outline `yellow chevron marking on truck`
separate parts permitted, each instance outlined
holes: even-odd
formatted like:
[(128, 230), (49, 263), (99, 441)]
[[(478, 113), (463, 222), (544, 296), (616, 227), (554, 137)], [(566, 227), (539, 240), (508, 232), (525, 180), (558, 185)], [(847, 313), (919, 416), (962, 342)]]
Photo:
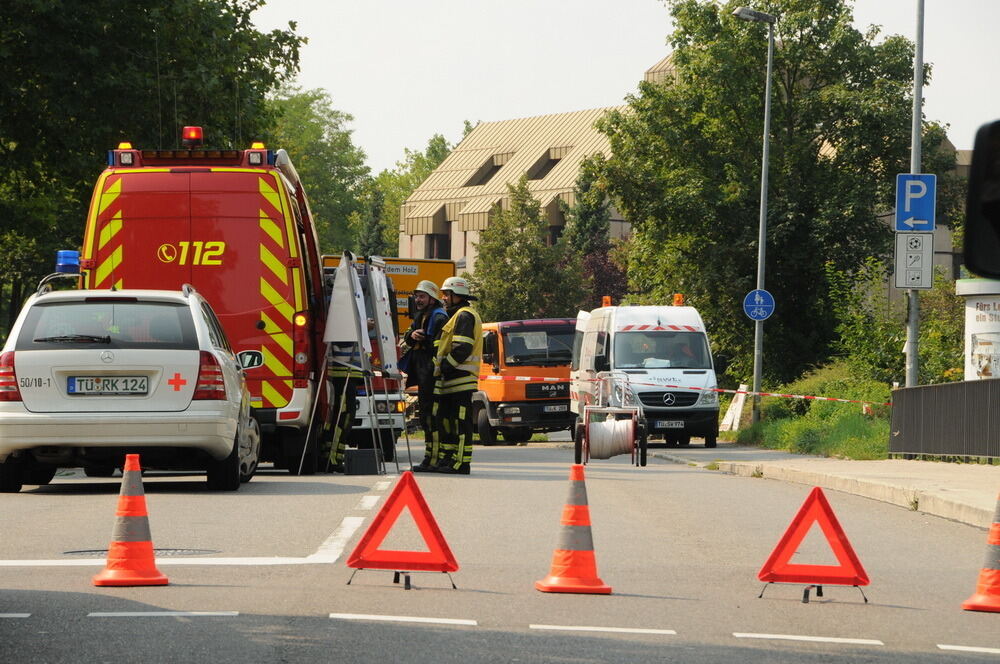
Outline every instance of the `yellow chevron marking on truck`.
[(292, 357), (294, 348), (292, 339), (288, 334), (282, 333), (277, 333), (272, 335), (272, 340), (280, 346), (287, 354), (290, 359)]
[(278, 358), (268, 347), (264, 347), (262, 351), (263, 359), (263, 366), (271, 370), (274, 375), (279, 377), (292, 376), (291, 370), (287, 363)]
[(271, 335), (278, 333), (282, 333), (283, 329), (276, 324), (265, 312), (261, 312), (261, 318), (265, 325), (263, 330), (266, 334)]
[(102, 282), (122, 263), (122, 247), (118, 246), (113, 251), (97, 268), (94, 287), (99, 287)]
[(267, 302), (271, 304), (277, 311), (285, 317), (288, 322), (291, 322), (294, 312), (293, 307), (286, 302), (282, 297), (262, 276), (260, 279), (260, 292)]
[(122, 225), (121, 211), (118, 211), (101, 229), (99, 238), (98, 249), (103, 249), (106, 244), (120, 232)]
[(280, 197), (276, 189), (272, 188), (265, 177), (259, 177), (259, 192), (280, 214), (283, 210)]
[(287, 271), (285, 267), (281, 262), (264, 244), (260, 244), (260, 260), (283, 284), (287, 285)]
[(264, 210), (260, 210), (260, 228), (280, 247), (284, 248), (284, 237), (280, 228), (276, 222), (268, 216)]
[[(274, 407), (283, 407), (288, 403), (289, 399), (273, 387), (269, 381), (261, 381), (261, 388), (262, 396), (267, 406)], [(287, 388), (291, 389), (291, 380), (286, 381), (279, 381), (279, 383), (284, 384)]]
[(98, 211), (98, 216), (104, 213), (109, 206), (117, 199), (121, 192), (122, 181), (119, 177), (105, 190), (102, 193), (100, 199), (100, 203)]

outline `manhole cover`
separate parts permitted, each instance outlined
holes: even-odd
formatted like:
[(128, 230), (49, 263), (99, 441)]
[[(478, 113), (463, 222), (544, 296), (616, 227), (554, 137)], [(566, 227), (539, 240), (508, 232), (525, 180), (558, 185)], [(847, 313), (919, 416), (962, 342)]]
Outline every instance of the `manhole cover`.
[[(170, 557), (171, 556), (191, 556), (208, 555), (220, 553), (221, 552), (216, 550), (194, 549), (154, 549), (154, 554), (158, 556)], [(74, 556), (105, 556), (109, 553), (107, 549), (99, 550), (76, 550), (63, 552), (63, 555)]]

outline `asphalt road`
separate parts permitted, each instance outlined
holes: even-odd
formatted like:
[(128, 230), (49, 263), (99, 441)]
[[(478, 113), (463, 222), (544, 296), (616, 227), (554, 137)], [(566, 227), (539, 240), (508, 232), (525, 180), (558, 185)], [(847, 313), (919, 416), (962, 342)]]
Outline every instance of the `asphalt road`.
[[(827, 496), (871, 580), (867, 605), (856, 588), (826, 586), (824, 596), (802, 604), (802, 585), (771, 585), (761, 600), (757, 573), (807, 495), (809, 487), (728, 475), (652, 460), (646, 468), (633, 468), (625, 457), (589, 463), (585, 472), (599, 576), (615, 590), (608, 596), (540, 593), (532, 585), (548, 573), (569, 486), (570, 448), (551, 444), (476, 449), (472, 477), (417, 475), (418, 484), (461, 569), (452, 575), (457, 591), (441, 573), (414, 574), (412, 591), (392, 583), (392, 572), (363, 570), (353, 578), (344, 561), (385, 500), (397, 477), (323, 475), (298, 478), (266, 470), (235, 494), (208, 494), (201, 477), (149, 475), (144, 480), (157, 565), (171, 580), (166, 587), (94, 588), (89, 578), (101, 569), (114, 520), (119, 481), (87, 479), (76, 472), (45, 487), (0, 496), (0, 662), (240, 661), (573, 662), (728, 662), (995, 661), (1000, 653), (999, 615), (964, 612), (958, 606), (973, 591), (986, 539), (983, 530), (853, 496), (828, 491)], [(417, 527), (404, 515), (386, 538), (383, 549), (423, 549)], [(792, 562), (829, 564), (833, 556), (818, 530), (805, 538)]]

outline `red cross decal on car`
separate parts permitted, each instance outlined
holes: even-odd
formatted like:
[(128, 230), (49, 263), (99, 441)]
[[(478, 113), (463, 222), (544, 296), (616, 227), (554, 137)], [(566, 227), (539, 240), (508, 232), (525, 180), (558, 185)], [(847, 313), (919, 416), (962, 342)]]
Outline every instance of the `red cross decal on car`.
[(180, 372), (175, 372), (172, 378), (165, 382), (173, 387), (173, 391), (180, 391), (181, 387), (189, 382), (182, 378)]

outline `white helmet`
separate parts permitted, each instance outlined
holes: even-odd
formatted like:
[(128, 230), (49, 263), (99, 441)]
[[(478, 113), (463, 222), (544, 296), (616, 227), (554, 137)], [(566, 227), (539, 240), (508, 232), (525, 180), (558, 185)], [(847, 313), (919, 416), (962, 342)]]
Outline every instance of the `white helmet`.
[(423, 292), (430, 296), (433, 299), (440, 301), (439, 290), (436, 284), (429, 280), (421, 280), (413, 291), (416, 292)]
[(463, 278), (454, 276), (446, 279), (441, 288), (441, 292), (449, 291), (457, 295), (463, 296), (471, 300), (476, 299), (471, 293), (467, 281)]

